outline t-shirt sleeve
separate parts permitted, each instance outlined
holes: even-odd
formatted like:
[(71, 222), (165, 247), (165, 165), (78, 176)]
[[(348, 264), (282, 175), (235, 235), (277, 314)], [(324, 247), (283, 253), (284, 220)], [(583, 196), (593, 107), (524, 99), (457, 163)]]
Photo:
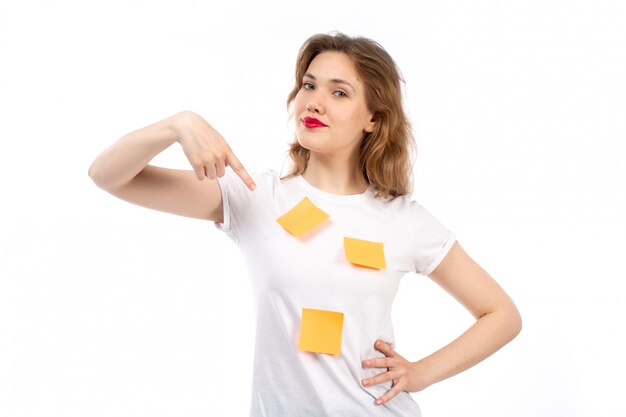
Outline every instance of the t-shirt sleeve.
[(436, 218), (422, 206), (412, 201), (411, 207), (414, 244), (413, 247), (413, 261), (416, 273), (423, 275), (429, 275), (439, 264), (447, 254), (452, 247), (456, 240), (454, 234), (449, 230)]
[(237, 174), (230, 169), (226, 169), (224, 176), (217, 179), (221, 191), (223, 208), (223, 223), (215, 222), (215, 226), (226, 234), (236, 243), (239, 239), (240, 233), (247, 217), (250, 213), (254, 198), (259, 192), (259, 174), (255, 173), (250, 174), (257, 185), (257, 189), (251, 191)]

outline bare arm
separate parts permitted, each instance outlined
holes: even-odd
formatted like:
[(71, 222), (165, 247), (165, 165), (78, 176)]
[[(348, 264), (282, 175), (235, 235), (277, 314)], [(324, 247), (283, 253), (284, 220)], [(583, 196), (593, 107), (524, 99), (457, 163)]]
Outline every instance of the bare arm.
[(449, 344), (439, 350), (415, 363), (422, 380), (422, 388), (426, 387), (468, 369), (494, 353), (514, 338), (521, 330), (521, 317), (514, 303), (496, 281), (464, 251), (457, 241), (444, 259), (430, 275), (431, 279), (447, 291), (469, 310), (477, 320), (469, 329)]
[(376, 404), (383, 404), (391, 400), (401, 391), (417, 392), (431, 385), (468, 369), (494, 353), (511, 340), (521, 331), (521, 317), (514, 303), (496, 282), (455, 242), (447, 255), (429, 277), (454, 297), (472, 313), (477, 320), (470, 328), (452, 342), (428, 356), (416, 362), (410, 362), (395, 351), (391, 345), (381, 340), (375, 341), (375, 348), (385, 354), (385, 358), (371, 358), (364, 361), (363, 366), (373, 368), (387, 368), (387, 371), (362, 381), (364, 386), (368, 386), (393, 381), (392, 388), (377, 400)]
[[(156, 123), (126, 134), (100, 154), (93, 162), (89, 169), (88, 174), (99, 187), (124, 200), (146, 207), (175, 214), (219, 222), (223, 222), (223, 212), (221, 194), (216, 178), (224, 175), (225, 167), (230, 166), (252, 190), (255, 186), (253, 181), (220, 134), (198, 115), (192, 112), (180, 112)], [(175, 142), (180, 142), (193, 170), (177, 170), (148, 165), (150, 160)]]

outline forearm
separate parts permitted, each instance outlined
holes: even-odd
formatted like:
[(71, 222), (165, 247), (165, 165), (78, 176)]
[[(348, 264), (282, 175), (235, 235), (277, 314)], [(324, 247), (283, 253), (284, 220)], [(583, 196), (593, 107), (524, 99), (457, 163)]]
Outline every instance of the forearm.
[(475, 365), (494, 353), (514, 338), (521, 329), (521, 319), (516, 308), (512, 305), (509, 309), (496, 311), (485, 315), (479, 319), (465, 332), (451, 343), (430, 355), (414, 363), (421, 381), (422, 389), (435, 383), (457, 374)]
[(141, 172), (154, 157), (172, 144), (177, 141), (177, 135), (172, 122), (172, 116), (158, 122), (126, 134), (98, 155), (89, 168), (88, 174), (97, 185), (105, 190), (124, 184)]

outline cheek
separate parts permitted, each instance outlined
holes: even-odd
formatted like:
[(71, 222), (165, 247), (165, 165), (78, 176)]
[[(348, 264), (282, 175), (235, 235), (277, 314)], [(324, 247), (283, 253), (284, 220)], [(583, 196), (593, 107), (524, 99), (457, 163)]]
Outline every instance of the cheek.
[(304, 109), (304, 100), (303, 102), (301, 91), (296, 94), (296, 95), (293, 102), (295, 114), (297, 115), (298, 113)]
[(357, 115), (352, 115), (348, 120), (349, 129), (352, 130), (356, 131), (360, 131), (361, 129), (362, 122), (362, 118)]

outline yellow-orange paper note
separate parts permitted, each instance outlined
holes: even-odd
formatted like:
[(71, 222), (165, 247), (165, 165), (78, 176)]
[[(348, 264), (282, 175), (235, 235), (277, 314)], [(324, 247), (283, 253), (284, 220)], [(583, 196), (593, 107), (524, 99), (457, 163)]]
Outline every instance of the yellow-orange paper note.
[(354, 238), (344, 237), (344, 245), (346, 257), (351, 263), (362, 266), (378, 269), (386, 269), (386, 264), (384, 254), (384, 246), (382, 242), (373, 242)]
[(329, 218), (329, 215), (317, 207), (306, 197), (293, 208), (277, 219), (278, 223), (289, 232), (295, 236), (300, 236), (324, 221)]
[(305, 351), (338, 355), (341, 350), (342, 332), (344, 313), (331, 311), (303, 308), (300, 329), (299, 344), (298, 349)]

